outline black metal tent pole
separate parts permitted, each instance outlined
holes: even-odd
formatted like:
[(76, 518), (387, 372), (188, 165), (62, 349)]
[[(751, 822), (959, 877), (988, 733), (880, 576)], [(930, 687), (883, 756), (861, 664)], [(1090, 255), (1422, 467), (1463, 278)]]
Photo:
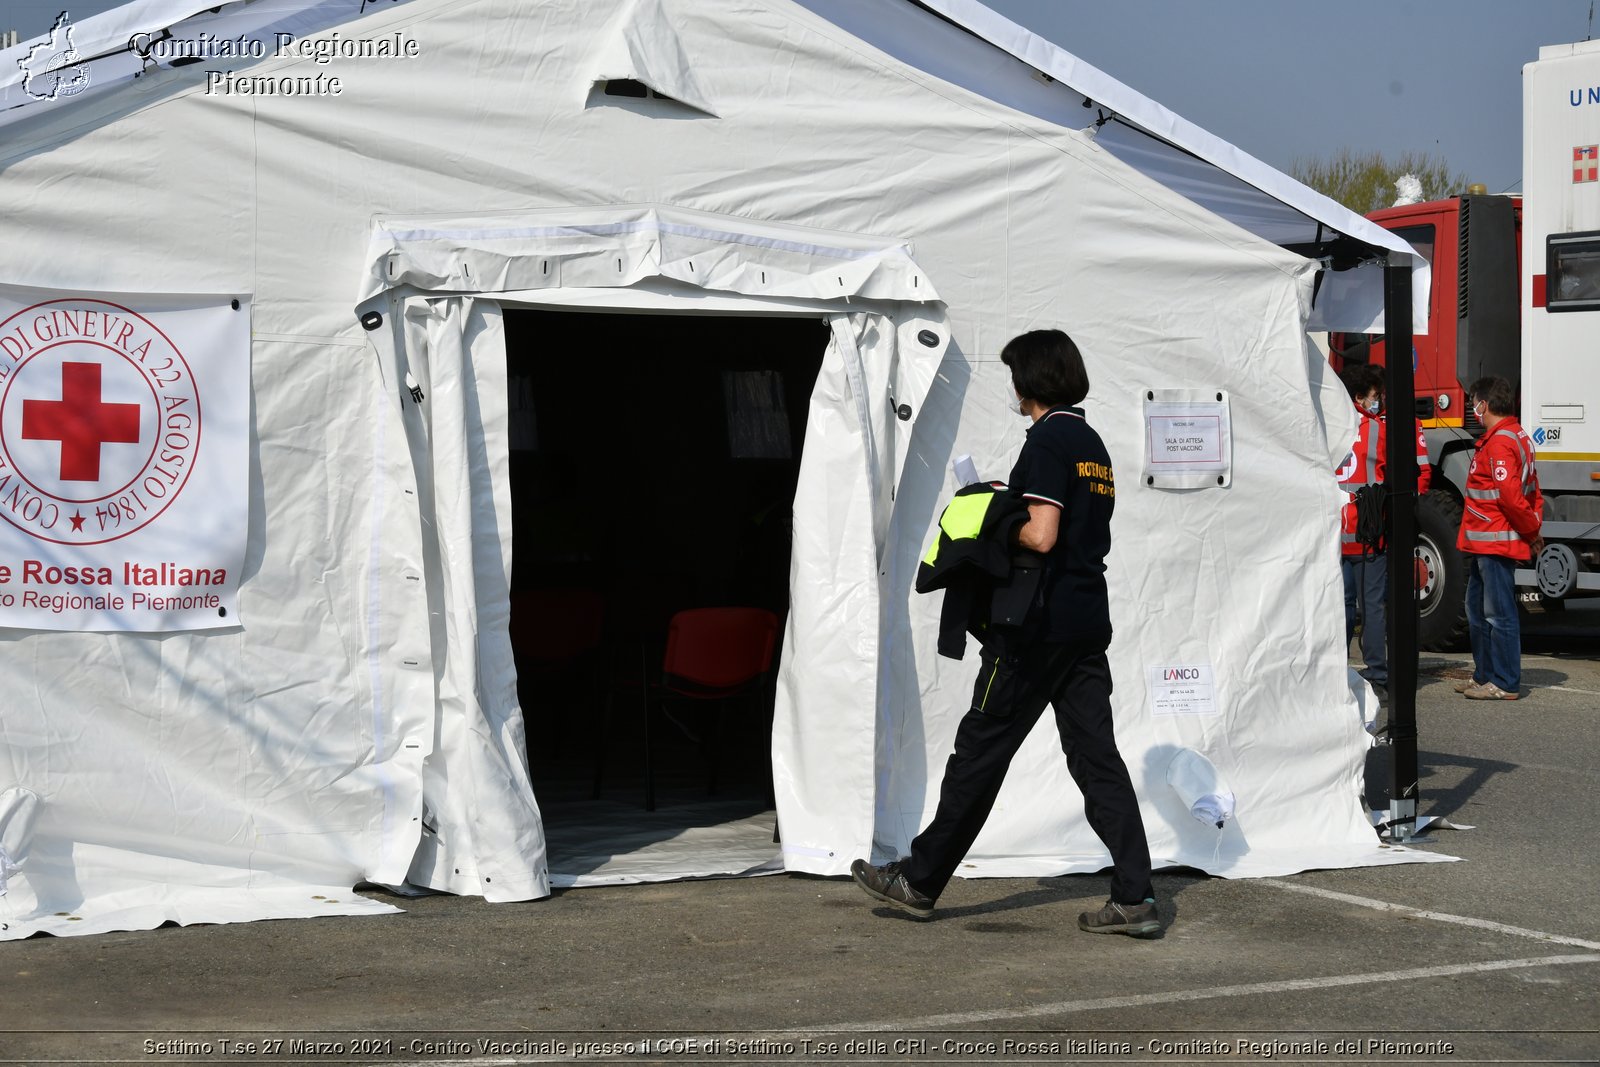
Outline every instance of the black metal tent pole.
[(1414, 388), (1411, 256), (1390, 251), (1385, 273), (1385, 324), (1387, 439), (1386, 449), (1387, 543), (1387, 629), (1390, 705), (1389, 735), (1392, 755), (1392, 785), (1390, 795), (1389, 824), (1393, 841), (1408, 840), (1415, 832), (1418, 796), (1418, 736), (1416, 714), (1418, 651), (1415, 567), (1417, 462), (1414, 432)]

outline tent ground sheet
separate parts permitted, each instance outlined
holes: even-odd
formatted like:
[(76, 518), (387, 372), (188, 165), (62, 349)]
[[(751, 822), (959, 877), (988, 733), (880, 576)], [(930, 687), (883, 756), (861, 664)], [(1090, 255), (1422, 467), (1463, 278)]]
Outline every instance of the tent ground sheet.
[(699, 877), (748, 876), (782, 871), (780, 847), (773, 839), (777, 815), (760, 800), (707, 798), (696, 802), (663, 804), (654, 812), (644, 811), (640, 802), (619, 800), (569, 801), (547, 806), (544, 813), (551, 886), (562, 888), (678, 880)]

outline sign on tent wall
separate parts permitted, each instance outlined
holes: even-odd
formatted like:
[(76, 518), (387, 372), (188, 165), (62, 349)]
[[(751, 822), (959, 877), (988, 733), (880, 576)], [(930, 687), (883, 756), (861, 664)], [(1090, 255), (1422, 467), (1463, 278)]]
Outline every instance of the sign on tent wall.
[(236, 597), (247, 535), (249, 399), (249, 304), (231, 297), (76, 293), (0, 287), (0, 626), (14, 629), (160, 632), (238, 626)]

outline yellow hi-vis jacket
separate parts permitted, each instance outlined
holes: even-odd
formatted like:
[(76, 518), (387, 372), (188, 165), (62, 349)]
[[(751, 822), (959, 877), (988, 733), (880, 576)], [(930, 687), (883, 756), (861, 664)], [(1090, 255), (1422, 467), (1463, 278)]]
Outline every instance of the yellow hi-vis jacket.
[(1028, 519), (1028, 503), (1001, 483), (975, 483), (959, 490), (940, 516), (938, 537), (920, 562), (914, 589), (920, 594), (945, 589), (939, 632), (938, 653), (949, 658), (962, 659), (969, 631), (987, 646), (993, 640), (1018, 636), (1029, 619), (1039, 592), (1044, 556), (1015, 546), (1016, 530)]

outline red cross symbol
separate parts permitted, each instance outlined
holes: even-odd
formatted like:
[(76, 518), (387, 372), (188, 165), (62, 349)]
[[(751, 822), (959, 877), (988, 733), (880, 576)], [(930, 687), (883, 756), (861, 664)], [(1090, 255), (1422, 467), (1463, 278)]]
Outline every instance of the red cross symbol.
[(1574, 183), (1592, 182), (1600, 180), (1600, 145), (1590, 145), (1588, 146), (1575, 146), (1573, 150), (1573, 172), (1572, 179)]
[(139, 439), (139, 405), (129, 403), (106, 403), (101, 400), (101, 364), (66, 362), (62, 366), (62, 397), (59, 401), (25, 400), (23, 404), (22, 437), (28, 440), (56, 440), (61, 443), (60, 480), (95, 482), (100, 478), (101, 446), (107, 443), (137, 443)]

